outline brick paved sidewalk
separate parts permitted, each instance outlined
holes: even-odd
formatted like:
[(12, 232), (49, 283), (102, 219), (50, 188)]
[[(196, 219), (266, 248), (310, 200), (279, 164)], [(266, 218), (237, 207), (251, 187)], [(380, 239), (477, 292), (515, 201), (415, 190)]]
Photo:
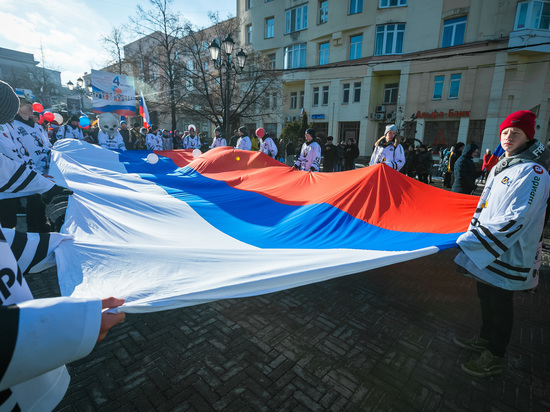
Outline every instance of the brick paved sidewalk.
[[(546, 411), (550, 409), (550, 281), (549, 256), (545, 255), (545, 265), (538, 294), (516, 293), (515, 326), (503, 376), (484, 379), (471, 378), (461, 371), (460, 364), (468, 360), (471, 353), (452, 344), (454, 335), (475, 335), (480, 321), (474, 281), (455, 273), (454, 248), (425, 258), (304, 287), (252, 298), (228, 300), (175, 310), (141, 315), (129, 314), (124, 324), (118, 326), (84, 359), (69, 365), (72, 380), (67, 394), (57, 411), (152, 411), (334, 410), (411, 411)], [(29, 277), (35, 296), (59, 294), (54, 270)]]

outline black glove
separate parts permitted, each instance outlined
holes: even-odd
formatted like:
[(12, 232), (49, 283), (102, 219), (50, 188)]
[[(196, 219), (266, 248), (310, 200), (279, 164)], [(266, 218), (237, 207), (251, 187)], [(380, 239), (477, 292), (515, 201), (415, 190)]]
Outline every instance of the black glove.
[(68, 196), (73, 194), (73, 191), (69, 189), (56, 185), (54, 185), (51, 189), (41, 195), (42, 202), (47, 205), (51, 203), (55, 196)]
[(316, 170), (312, 167), (310, 167), (309, 171), (311, 172), (315, 172)]
[(293, 168), (297, 169), (298, 170), (299, 170), (299, 166), (296, 164), (294, 164)]

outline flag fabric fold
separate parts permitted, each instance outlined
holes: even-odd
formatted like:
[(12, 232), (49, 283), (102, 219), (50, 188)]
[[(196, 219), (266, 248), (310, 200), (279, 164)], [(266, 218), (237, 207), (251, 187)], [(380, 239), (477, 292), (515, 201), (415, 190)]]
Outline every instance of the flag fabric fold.
[(128, 312), (146, 312), (193, 305), (219, 299), (252, 296), (304, 285), (425, 256), (455, 245), (457, 237), (466, 230), (477, 203), (477, 197), (448, 192), (420, 183), (382, 165), (340, 173), (309, 173), (295, 170), (261, 153), (240, 151), (228, 147), (213, 149), (194, 160), (191, 151), (158, 151), (159, 161), (153, 165), (147, 162), (148, 151), (113, 152), (81, 141), (59, 141), (54, 148), (52, 173), (59, 184), (65, 184), (76, 193), (70, 199), (63, 230), (74, 237), (74, 241), (62, 243), (56, 250), (60, 287), (63, 295), (125, 298), (127, 302), (120, 310)]

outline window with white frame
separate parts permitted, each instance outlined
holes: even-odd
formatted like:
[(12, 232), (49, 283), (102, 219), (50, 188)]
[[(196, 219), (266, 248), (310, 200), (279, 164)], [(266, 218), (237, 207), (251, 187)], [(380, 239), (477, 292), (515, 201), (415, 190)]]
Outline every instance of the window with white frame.
[(327, 23), (328, 19), (328, 0), (324, 0), (319, 2), (319, 24)]
[(325, 42), (327, 43), (321, 43), (319, 46), (319, 65), (325, 65), (329, 63), (329, 48), (330, 42)]
[(515, 22), (514, 26), (514, 30), (528, 29), (545, 30), (550, 30), (550, 1), (534, 0), (529, 1), (525, 1), (518, 3)]
[(376, 33), (375, 55), (401, 54), (403, 47), (405, 24), (389, 24), (385, 25), (381, 25), (377, 26)]
[(407, 5), (407, 0), (379, 0), (379, 8), (398, 7)]
[(308, 9), (308, 5), (307, 4), (290, 9), (285, 11), (285, 34), (307, 29)]
[(302, 108), (304, 107), (305, 96), (305, 92), (303, 90), (299, 92), (299, 107)]
[(445, 80), (445, 76), (441, 75), (442, 76), (435, 76), (434, 79), (434, 86), (432, 98), (434, 100), (440, 100), (442, 99), (444, 80)]
[(249, 10), (252, 6), (252, 0), (245, 0), (245, 10)]
[(248, 24), (245, 29), (246, 33), (246, 42), (247, 44), (251, 44), (252, 42), (252, 24)]
[(290, 69), (304, 67), (306, 66), (306, 43), (303, 43), (285, 47), (284, 52), (284, 69)]
[(265, 19), (265, 38), (273, 38), (274, 36), (274, 17), (269, 17)]
[(361, 13), (362, 11), (363, 4), (363, 0), (350, 0), (350, 9), (349, 14), (354, 14)]
[(343, 93), (342, 102), (343, 104), (347, 104), (349, 103), (350, 91), (350, 84), (348, 83), (344, 83), (343, 86)]
[(296, 109), (297, 107), (297, 92), (291, 92), (290, 95), (290, 109)]
[(458, 74), (452, 74), (450, 79), (449, 94), (449, 99), (455, 99), (459, 97), (460, 83), (461, 79), (461, 75), (460, 73)]
[(390, 84), (385, 84), (384, 89), (384, 104), (397, 104), (398, 96), (398, 90), (399, 84), (397, 83), (392, 83)]
[(324, 105), (324, 106), (328, 105), (329, 95), (329, 86), (323, 86), (322, 93), (322, 105)]
[(319, 105), (319, 101), (320, 89), (319, 87), (314, 87), (313, 90), (313, 106), (317, 106)]
[(354, 82), (354, 87), (353, 102), (355, 103), (360, 102), (361, 92), (361, 82)]
[(442, 41), (441, 47), (449, 47), (463, 44), (464, 42), (467, 16), (460, 17), (446, 20), (444, 22)]
[(349, 59), (352, 60), (358, 59), (361, 57), (362, 39), (362, 35), (358, 35), (354, 36), (350, 36), (350, 46)]
[(270, 69), (274, 70), (276, 67), (276, 54), (271, 54), (267, 56), (269, 60), (270, 64)]

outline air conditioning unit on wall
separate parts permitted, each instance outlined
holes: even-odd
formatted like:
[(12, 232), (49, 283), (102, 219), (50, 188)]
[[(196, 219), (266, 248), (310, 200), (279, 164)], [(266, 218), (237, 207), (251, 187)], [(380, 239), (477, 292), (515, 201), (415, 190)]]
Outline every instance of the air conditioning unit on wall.
[(395, 119), (396, 117), (396, 113), (395, 111), (393, 112), (386, 113), (386, 120), (390, 120), (390, 121)]
[(385, 117), (384, 113), (376, 113), (376, 120), (378, 121), (382, 121), (386, 118)]
[(376, 113), (385, 113), (385, 106), (383, 105), (380, 105), (376, 106)]

